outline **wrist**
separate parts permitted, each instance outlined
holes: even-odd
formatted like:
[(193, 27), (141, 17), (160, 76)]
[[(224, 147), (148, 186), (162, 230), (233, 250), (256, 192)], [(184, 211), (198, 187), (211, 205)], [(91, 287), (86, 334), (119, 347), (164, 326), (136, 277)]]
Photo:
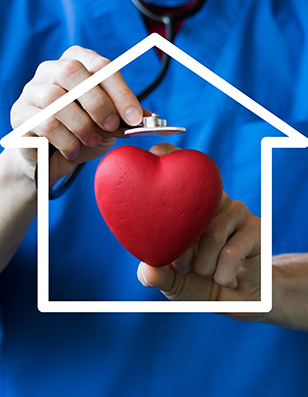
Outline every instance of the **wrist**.
[(34, 170), (36, 169), (26, 162), (21, 155), (18, 149), (13, 149), (5, 149), (1, 154), (1, 185), (3, 189), (7, 188), (7, 192), (11, 192), (12, 200), (17, 200), (21, 204), (27, 204), (36, 203), (36, 197), (37, 193), (34, 181)]
[(308, 254), (286, 254), (273, 257), (273, 309), (268, 313), (261, 314), (260, 321), (266, 323), (286, 328), (297, 330), (308, 331)]
[(23, 160), (17, 149), (5, 149), (0, 156), (0, 200), (1, 204), (0, 219), (0, 272), (8, 264), (22, 240), (36, 213), (36, 198), (37, 194), (34, 182), (32, 178), (24, 168), (23, 164)]
[(308, 254), (287, 254), (274, 256), (272, 259), (273, 284), (272, 303), (272, 310), (267, 313), (244, 313), (229, 315), (230, 318), (246, 322), (259, 322), (285, 328), (304, 331), (308, 331)]

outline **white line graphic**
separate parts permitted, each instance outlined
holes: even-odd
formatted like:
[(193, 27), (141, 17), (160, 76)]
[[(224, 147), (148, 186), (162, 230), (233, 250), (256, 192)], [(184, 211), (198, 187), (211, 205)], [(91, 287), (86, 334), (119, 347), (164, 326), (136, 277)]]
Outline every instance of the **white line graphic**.
[[(272, 304), (272, 172), (272, 148), (308, 148), (308, 138), (237, 89), (158, 34), (153, 33), (60, 98), (2, 138), (1, 145), (6, 148), (13, 147), (30, 147), (38, 149), (38, 162), (40, 171), (38, 177), (38, 288), (37, 297), (38, 309), (42, 312), (218, 312), (266, 312), (271, 310)], [(42, 137), (23, 137), (23, 135), (103, 81), (150, 49), (155, 46), (158, 48), (249, 110), (287, 136), (283, 137), (267, 137), (261, 141), (261, 241), (262, 245), (261, 262), (261, 301), (255, 302), (206, 302), (124, 301), (49, 301), (49, 252), (48, 183), (49, 167), (47, 139)]]

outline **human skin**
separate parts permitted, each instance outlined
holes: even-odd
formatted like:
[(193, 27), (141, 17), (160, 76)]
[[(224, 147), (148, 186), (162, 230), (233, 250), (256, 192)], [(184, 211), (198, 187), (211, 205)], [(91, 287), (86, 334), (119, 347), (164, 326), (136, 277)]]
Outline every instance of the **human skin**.
[[(204, 300), (260, 300), (260, 219), (252, 215), (243, 203), (232, 200), (224, 193), (218, 213), (199, 241), (178, 260), (164, 268), (152, 268), (144, 264), (140, 265), (138, 272), (139, 279), (145, 285), (160, 289), (169, 299)], [(27, 134), (31, 136), (44, 136), (58, 149), (50, 163), (50, 185), (52, 186), (63, 176), (70, 172), (75, 165), (104, 155), (113, 145), (117, 137), (123, 137), (123, 132), (119, 127), (120, 117), (130, 125), (138, 125), (146, 112), (141, 107), (137, 99), (126, 84), (121, 75), (117, 73), (79, 98), (79, 103), (74, 102)], [(34, 183), (34, 173), (36, 162), (36, 149), (5, 149), (0, 156), (0, 200), (1, 204), (0, 221), (0, 271), (7, 265), (17, 249), (36, 214), (36, 191)], [(95, 52), (78, 47), (70, 47), (58, 61), (49, 61), (40, 65), (34, 77), (25, 87), (20, 97), (14, 105), (11, 112), (11, 124), (15, 128), (59, 97), (108, 63), (107, 59), (101, 57)], [(273, 302), (274, 308), (270, 314), (259, 314), (233, 315), (234, 318), (250, 321), (262, 321), (285, 327), (308, 330), (308, 254), (289, 254), (273, 258)], [(167, 144), (162, 144), (150, 149), (154, 154), (159, 155), (178, 149)]]
[[(139, 265), (137, 273), (139, 280), (144, 286), (159, 289), (169, 300), (228, 301), (253, 301), (260, 300), (260, 274), (261, 256), (260, 219), (252, 214), (242, 202), (230, 199), (224, 191), (218, 213), (199, 240), (180, 258), (168, 266), (161, 268), (155, 268), (143, 263)], [(308, 331), (308, 254), (290, 254), (280, 255), (272, 257), (273, 271), (273, 309), (268, 313), (250, 313), (224, 314), (234, 319), (244, 321), (256, 321), (293, 329)], [(168, 144), (162, 144), (152, 147), (151, 152), (157, 155), (163, 155), (178, 148)]]
[[(75, 165), (104, 155), (113, 145), (117, 137), (123, 137), (123, 130), (119, 129), (120, 117), (131, 126), (140, 124), (144, 112), (137, 99), (118, 72), (102, 83), (85, 94), (76, 102), (72, 103), (28, 133), (29, 136), (44, 136), (58, 149), (50, 163), (50, 186), (54, 185), (57, 181), (70, 172)], [(0, 271), (6, 266), (14, 254), (36, 214), (36, 190), (33, 182), (35, 168), (37, 160), (36, 149), (5, 149), (0, 156), (0, 198), (1, 202), (0, 225)], [(11, 112), (11, 123), (14, 129), (18, 126), (94, 73), (109, 63), (107, 59), (100, 56), (93, 51), (75, 46), (68, 49), (59, 60), (43, 62), (38, 68), (33, 79), (26, 85), (20, 97), (13, 106)]]

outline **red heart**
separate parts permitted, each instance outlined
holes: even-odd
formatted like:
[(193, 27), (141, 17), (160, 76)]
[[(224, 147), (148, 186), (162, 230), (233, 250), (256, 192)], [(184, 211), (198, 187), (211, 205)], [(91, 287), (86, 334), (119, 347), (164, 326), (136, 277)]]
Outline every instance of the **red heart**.
[(113, 150), (102, 159), (97, 169), (95, 177), (95, 194), (99, 209), (108, 226), (122, 245), (137, 258), (153, 266), (163, 266), (171, 263), (183, 254), (202, 234), (215, 215), (219, 207), (222, 194), (222, 183), (219, 171), (215, 163), (206, 155), (198, 151), (187, 149), (175, 151), (160, 157), (139, 148), (128, 146), (123, 146)]

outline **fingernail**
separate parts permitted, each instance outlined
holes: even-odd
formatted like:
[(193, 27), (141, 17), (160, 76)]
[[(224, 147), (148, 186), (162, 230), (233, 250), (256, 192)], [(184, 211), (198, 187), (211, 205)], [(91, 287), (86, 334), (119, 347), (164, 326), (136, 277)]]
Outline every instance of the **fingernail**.
[(141, 278), (143, 282), (143, 284), (144, 284), (149, 287), (153, 288), (153, 284), (152, 286), (147, 280), (144, 274), (144, 268), (145, 264), (144, 262), (140, 262), (139, 266), (139, 270)]
[(134, 107), (130, 107), (125, 113), (125, 120), (128, 124), (132, 125), (136, 125), (140, 124), (142, 120), (142, 116), (143, 116), (140, 111), (136, 108)]
[(91, 135), (88, 140), (88, 145), (91, 146), (96, 146), (101, 142), (102, 138), (100, 134), (99, 133), (95, 133)]
[(119, 126), (119, 122), (120, 122), (118, 114), (112, 113), (104, 120), (103, 125), (103, 129), (107, 131), (115, 131)]

